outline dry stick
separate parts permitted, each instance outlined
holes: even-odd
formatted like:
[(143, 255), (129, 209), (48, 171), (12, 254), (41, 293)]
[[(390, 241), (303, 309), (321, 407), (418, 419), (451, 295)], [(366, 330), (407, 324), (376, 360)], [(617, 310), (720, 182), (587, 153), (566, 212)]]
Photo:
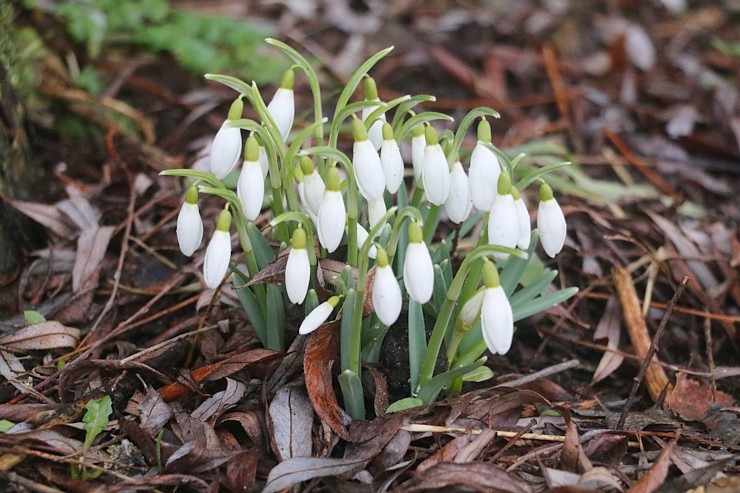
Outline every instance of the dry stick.
[(709, 318), (705, 318), (704, 323), (704, 330), (707, 362), (710, 375), (710, 386), (712, 397), (712, 403), (716, 402), (716, 377), (714, 374), (716, 369), (713, 354), (713, 340), (711, 332), (711, 321)]
[(673, 308), (683, 293), (689, 281), (689, 276), (684, 276), (680, 284), (676, 289), (672, 298), (667, 306), (658, 328), (652, 340), (646, 356), (636, 377), (629, 396), (620, 416), (616, 429), (621, 430), (623, 429), (627, 416), (635, 398), (637, 391), (641, 384), (644, 378), (651, 361), (658, 349), (659, 341), (666, 327)]
[(571, 360), (548, 367), (534, 373), (509, 381), (504, 382), (493, 387), (493, 388), (504, 387), (517, 387), (534, 381), (543, 378), (574, 368), (580, 365), (580, 361), (576, 359), (571, 359)]

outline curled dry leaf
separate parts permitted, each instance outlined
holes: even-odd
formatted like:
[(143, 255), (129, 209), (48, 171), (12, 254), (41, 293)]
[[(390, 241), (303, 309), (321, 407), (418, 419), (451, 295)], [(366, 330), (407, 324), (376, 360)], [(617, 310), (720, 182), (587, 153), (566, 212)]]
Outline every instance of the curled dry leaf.
[(411, 480), (401, 485), (401, 490), (408, 493), (422, 492), (434, 490), (456, 491), (461, 488), (477, 492), (492, 492), (527, 493), (532, 491), (531, 487), (524, 481), (511, 475), (505, 471), (487, 462), (453, 463), (442, 462), (429, 468), (422, 477), (415, 477)]
[(658, 458), (648, 472), (644, 475), (627, 490), (627, 493), (651, 493), (657, 490), (665, 482), (670, 464), (673, 450), (675, 446), (675, 442), (673, 442), (662, 450)]
[(66, 326), (56, 321), (46, 321), (38, 324), (31, 325), (23, 328), (12, 334), (0, 337), (0, 348), (12, 352), (36, 350), (46, 350), (60, 348), (75, 348), (79, 342), (81, 330)]
[(162, 397), (157, 391), (150, 387), (147, 392), (146, 396), (138, 407), (142, 427), (153, 436), (159, 432), (169, 420), (172, 416), (173, 412), (170, 406), (164, 401)]
[(310, 457), (312, 453), (312, 433), (314, 413), (309, 399), (304, 390), (298, 387), (283, 387), (277, 392), (269, 406), (269, 423), (271, 430), (271, 437), (273, 445), (279, 459), (284, 460), (296, 457)]
[(42, 225), (46, 227), (59, 237), (65, 239), (71, 239), (74, 235), (74, 229), (65, 221), (64, 217), (57, 207), (45, 204), (15, 200), (8, 197), (3, 197), (7, 202), (19, 211)]
[(356, 459), (322, 458), (298, 457), (286, 460), (280, 463), (270, 471), (263, 493), (274, 493), (287, 489), (296, 484), (316, 478), (325, 477), (333, 477), (354, 472), (363, 469), (367, 461)]
[(227, 385), (225, 389), (214, 394), (206, 400), (192, 412), (191, 416), (196, 419), (206, 421), (215, 414), (237, 404), (246, 394), (246, 386), (242, 383), (232, 379), (226, 378)]
[(731, 396), (718, 390), (713, 393), (711, 388), (695, 380), (688, 378), (686, 374), (681, 372), (677, 376), (676, 384), (674, 391), (666, 401), (667, 406), (670, 410), (681, 418), (688, 421), (697, 420), (704, 418), (712, 405), (719, 404), (727, 407), (732, 406), (734, 402)]
[(73, 291), (77, 292), (86, 287), (87, 282), (97, 270), (101, 261), (102, 261), (109, 244), (114, 229), (111, 225), (99, 228), (92, 228), (84, 230), (78, 239), (76, 259), (74, 264), (72, 277)]
[(605, 351), (592, 377), (592, 384), (596, 383), (606, 378), (619, 368), (624, 359), (623, 356), (614, 351), (618, 348), (621, 334), (621, 311), (616, 297), (611, 296), (608, 301), (601, 319), (598, 324), (593, 337), (594, 340), (607, 338), (607, 351)]

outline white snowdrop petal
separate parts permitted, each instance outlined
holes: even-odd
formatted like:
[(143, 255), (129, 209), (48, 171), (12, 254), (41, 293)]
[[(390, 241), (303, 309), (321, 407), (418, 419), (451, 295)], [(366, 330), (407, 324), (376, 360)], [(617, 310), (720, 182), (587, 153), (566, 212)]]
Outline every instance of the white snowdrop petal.
[(372, 299), (375, 312), (381, 322), (388, 326), (392, 325), (399, 317), (402, 307), (402, 296), (399, 284), (389, 264), (384, 267), (379, 267), (376, 269), (372, 291)]
[(211, 171), (217, 178), (222, 179), (228, 175), (237, 165), (242, 149), (242, 142), (240, 129), (228, 126), (228, 119), (222, 125), (215, 137), (211, 147), (210, 162)]
[(425, 192), (428, 201), (435, 205), (440, 205), (444, 204), (448, 196), (450, 187), (450, 173), (444, 152), (439, 144), (426, 146), (422, 167), (422, 179)]
[(417, 136), (413, 136), (411, 144), (412, 148), (412, 163), (415, 180), (419, 180), (422, 175), (424, 155), (425, 155), (426, 142), (425, 135), (424, 134)]
[(294, 118), (294, 92), (292, 89), (278, 88), (273, 98), (268, 105), (267, 109), (270, 115), (275, 122), (284, 140), (288, 137), (292, 127)]
[[(380, 150), (383, 140), (382, 131), (383, 125), (386, 121), (384, 112), (377, 120), (375, 120), (368, 130), (368, 137), (373, 146), (376, 151)], [(364, 122), (377, 107), (371, 107), (362, 109), (362, 121)]]
[(318, 216), (318, 234), (321, 245), (330, 253), (337, 249), (341, 241), (344, 231), (346, 210), (342, 197), (341, 192), (337, 191), (326, 190), (320, 205)]
[(237, 185), (237, 194), (243, 205), (245, 217), (252, 222), (258, 216), (261, 210), (264, 198), (264, 180), (262, 177), (261, 165), (256, 161), (253, 162), (245, 161), (242, 168)]
[(299, 327), (299, 334), (304, 335), (311, 333), (322, 325), (329, 317), (334, 309), (334, 308), (328, 301), (321, 304), (308, 314)]
[(304, 248), (292, 248), (288, 255), (285, 273), (285, 285), (288, 296), (291, 302), (295, 304), (301, 304), (305, 299), (310, 280), (310, 264), (307, 250)]
[(195, 252), (202, 242), (204, 228), (197, 204), (192, 204), (184, 201), (178, 215), (176, 232), (180, 249), (185, 256), (189, 257)]
[(480, 290), (469, 299), (462, 307), (459, 315), (462, 322), (465, 326), (470, 327), (474, 324), (480, 313), (483, 299), (484, 290)]
[(227, 272), (231, 255), (231, 241), (229, 231), (222, 231), (217, 229), (214, 233), (207, 247), (203, 268), (203, 273), (206, 286), (212, 289), (216, 288), (220, 284)]
[(567, 227), (563, 213), (559, 205), (555, 199), (540, 201), (538, 208), (538, 213), (537, 222), (539, 233), (539, 238), (545, 252), (553, 259), (562, 249), (565, 240)]
[[(519, 222), (513, 196), (509, 194), (497, 196), (490, 211), (488, 226), (488, 243), (491, 245), (498, 245), (512, 248), (516, 247), (519, 236)], [(508, 258), (507, 254), (496, 253), (496, 256), (503, 259)]]
[(374, 200), (368, 201), (368, 218), (370, 229), (374, 228), (383, 218), (387, 214), (387, 210), (384, 199), (382, 196)]
[(483, 299), (481, 309), (481, 321), (483, 337), (487, 347), (493, 353), (502, 355), (507, 353), (511, 347), (513, 336), (513, 316), (511, 307), (507, 297), (501, 286), (490, 288), (486, 288), (483, 292)]
[(433, 290), (434, 280), (434, 274), (432, 261), (428, 250), (425, 243), (420, 242), (418, 243), (409, 243), (407, 247), (404, 266), (404, 281), (406, 289), (412, 299), (417, 302), (422, 304), (428, 302), (431, 298)]
[(381, 146), (380, 154), (381, 162), (385, 176), (386, 184), (386, 189), (392, 194), (397, 192), (403, 182), (404, 169), (404, 165), (398, 144), (395, 140), (384, 140)]
[(456, 224), (459, 224), (465, 220), (469, 213), (470, 195), (469, 182), (468, 177), (463, 168), (461, 162), (456, 162), (453, 166), (450, 176), (450, 185), (449, 194), (445, 203), (445, 209), (450, 220)]
[(268, 173), (269, 169), (269, 161), (267, 153), (265, 147), (260, 145), (258, 149), (258, 159), (262, 172), (263, 180), (267, 178)]
[[(361, 249), (367, 240), (369, 236), (368, 232), (361, 224), (357, 223), (357, 227), (356, 229), (357, 233), (356, 237), (357, 241), (357, 246)], [(374, 259), (376, 258), (377, 254), (377, 248), (375, 245), (371, 245), (368, 251), (368, 257)]]
[(371, 200), (376, 199), (382, 195), (385, 188), (385, 177), (379, 155), (370, 140), (366, 140), (360, 141), (355, 141), (353, 148), (353, 167), (359, 191), (366, 200)]
[(517, 247), (523, 250), (528, 250), (531, 237), (531, 230), (529, 212), (521, 196), (518, 200), (515, 200), (515, 204), (519, 226), (519, 236), (517, 240)]
[(498, 178), (501, 172), (500, 166), (496, 155), (481, 142), (479, 141), (474, 148), (471, 157), (469, 172), (470, 188), (473, 203), (478, 210), (483, 211), (490, 211), (493, 203), (497, 195), (497, 186)]
[(318, 215), (321, 201), (325, 191), (325, 185), (321, 177), (318, 172), (314, 171), (315, 172), (304, 176), (303, 184), (304, 188), (305, 200), (306, 200), (305, 205), (314, 215)]

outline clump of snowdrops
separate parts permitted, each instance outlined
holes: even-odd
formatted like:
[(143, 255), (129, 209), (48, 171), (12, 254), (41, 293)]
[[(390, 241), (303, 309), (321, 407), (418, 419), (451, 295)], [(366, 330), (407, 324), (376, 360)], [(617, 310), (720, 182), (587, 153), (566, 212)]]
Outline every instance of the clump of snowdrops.
[[(217, 195), (225, 202), (206, 250), (203, 275), (206, 286), (215, 289), (229, 277), (261, 342), (270, 349), (285, 350), (285, 306), (302, 305), (306, 313), (298, 332), (307, 335), (335, 317), (340, 317), (341, 361), (339, 381), (346, 411), (355, 419), (365, 418), (362, 365), (378, 362), (384, 337), (389, 330), (409, 330), (409, 396), (390, 405), (391, 412), (434, 401), (443, 392), (458, 392), (465, 380), (482, 381), (493, 375), (485, 365), (485, 351), (503, 355), (510, 349), (516, 321), (559, 304), (575, 294), (576, 288), (557, 290), (549, 288), (557, 273), (543, 267), (534, 254), (538, 238), (546, 254), (553, 258), (562, 248), (567, 231), (564, 216), (543, 176), (566, 163), (555, 163), (532, 170), (514, 182), (523, 154), (512, 159), (491, 144), (490, 118), (499, 117), (491, 108), (475, 108), (452, 130), (437, 131), (431, 122), (449, 124), (453, 118), (438, 112), (413, 112), (414, 107), (435, 97), (421, 94), (381, 102), (369, 70), (392, 49), (380, 51), (360, 66), (339, 95), (330, 121), (325, 117), (318, 76), (304, 57), (285, 43), (267, 39), (294, 62), (267, 105), (257, 85), (219, 74), (205, 76), (239, 92), (212, 144), (209, 172), (170, 169), (162, 174), (189, 178), (190, 182), (176, 225), (181, 252), (190, 257), (202, 243), (203, 225), (198, 207), (200, 194)], [(313, 121), (296, 127), (293, 91), (296, 72), (307, 78), (313, 95)], [(283, 250), (288, 250), (283, 282), (248, 283), (274, 261)], [(531, 230), (529, 213), (521, 195), (526, 186), (539, 185), (537, 229)], [(460, 158), (462, 140), (472, 125), (477, 124), (477, 143), (469, 156), (467, 174)], [(457, 239), (469, 236), (479, 222), (482, 226), (472, 249), (454, 259), (451, 247)], [(407, 176), (398, 143), (410, 139), (413, 176)], [(232, 260), (231, 228), (236, 229), (245, 264), (238, 266)], [(447, 238), (439, 239), (436, 234), (442, 214), (458, 227)], [(331, 276), (321, 268), (322, 259), (340, 260), (345, 266), (340, 275)], [(266, 209), (271, 214), (270, 228), (264, 235), (253, 222)], [(434, 375), (438, 356), (445, 350), (447, 371)], [(244, 103), (251, 104), (260, 121), (243, 118)], [(352, 133), (353, 147), (341, 145), (339, 135)], [(361, 84), (365, 99), (349, 102)], [(238, 172), (235, 190), (225, 184)], [(429, 338), (424, 324), (434, 321)], [(317, 291), (331, 294), (320, 300)]]

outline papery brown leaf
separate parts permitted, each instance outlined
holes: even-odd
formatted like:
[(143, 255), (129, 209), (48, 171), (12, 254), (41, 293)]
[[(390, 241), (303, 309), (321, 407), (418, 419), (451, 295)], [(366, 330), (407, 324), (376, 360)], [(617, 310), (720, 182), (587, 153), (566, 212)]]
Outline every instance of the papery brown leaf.
[(0, 348), (10, 351), (46, 350), (60, 348), (74, 348), (79, 343), (80, 333), (79, 329), (66, 326), (56, 321), (47, 321), (24, 327), (11, 334), (0, 337)]
[(376, 416), (383, 416), (389, 405), (388, 387), (386, 377), (377, 368), (371, 367), (367, 369), (372, 376), (375, 385), (373, 402)]
[(417, 466), (414, 472), (414, 476), (421, 478), (425, 475), (428, 470), (440, 463), (447, 462), (451, 462), (458, 453), (461, 450), (470, 443), (470, 437), (466, 435), (460, 435), (449, 441), (436, 452), (428, 457)]
[(6, 196), (1, 197), (15, 208), (21, 212), (52, 231), (56, 235), (64, 239), (71, 239), (74, 235), (74, 229), (67, 224), (64, 217), (56, 206), (38, 203), (16, 200)]
[(225, 474), (222, 478), (223, 484), (233, 493), (240, 493), (255, 491), (255, 485), (258, 461), (257, 456), (251, 453), (245, 453), (234, 457), (228, 461)]
[(717, 390), (713, 394), (711, 388), (693, 379), (689, 379), (686, 373), (680, 372), (677, 375), (677, 381), (673, 392), (666, 401), (667, 408), (683, 419), (689, 421), (696, 420), (700, 420), (705, 417), (710, 407), (715, 404), (719, 404), (728, 407), (734, 404), (733, 398), (729, 395), (721, 391)]
[(78, 239), (76, 257), (72, 275), (72, 288), (75, 293), (86, 287), (87, 282), (93, 275), (99, 267), (100, 263), (103, 259), (109, 244), (112, 235), (115, 228), (111, 226), (107, 226), (99, 228), (93, 228), (84, 230)]
[(545, 398), (535, 392), (527, 390), (517, 390), (507, 394), (501, 395), (491, 400), (491, 404), (488, 417), (489, 425), (492, 429), (491, 422), (497, 414), (505, 413), (507, 411), (519, 408), (527, 404), (537, 403), (546, 405), (552, 408), (552, 404)]
[(247, 390), (245, 384), (229, 378), (226, 379), (227, 387), (222, 391), (217, 392), (207, 399), (190, 414), (192, 418), (204, 421), (209, 419), (218, 412), (222, 412), (227, 409), (239, 403), (246, 394)]
[(262, 423), (263, 419), (260, 411), (252, 411), (250, 412), (235, 412), (224, 415), (220, 419), (219, 424), (230, 422), (237, 423), (243, 430), (256, 447), (261, 448), (263, 447), (263, 428)]
[(673, 442), (662, 450), (658, 458), (649, 470), (636, 482), (627, 490), (627, 493), (651, 493), (657, 490), (665, 481), (671, 461), (672, 452), (675, 446), (675, 442)]
[(565, 438), (560, 456), (560, 466), (563, 470), (576, 473), (583, 473), (593, 468), (593, 467), (583, 451), (576, 426), (569, 413), (564, 413), (563, 415), (566, 421), (566, 429)]
[(609, 433), (601, 433), (586, 441), (583, 445), (584, 452), (589, 459), (593, 462), (604, 463), (613, 466), (620, 464), (627, 450), (628, 436)]
[(99, 227), (97, 215), (89, 200), (73, 187), (68, 187), (67, 190), (71, 198), (57, 202), (56, 207), (72, 221), (82, 231), (89, 229), (95, 229)]
[(165, 465), (165, 471), (172, 473), (185, 472), (196, 474), (214, 469), (220, 466), (241, 453), (216, 449), (212, 449), (193, 441), (184, 444), (169, 457)]
[(608, 300), (602, 316), (598, 324), (593, 337), (594, 341), (607, 338), (607, 349), (602, 356), (592, 378), (592, 384), (596, 383), (606, 378), (619, 368), (625, 357), (612, 350), (618, 349), (619, 345), (621, 333), (621, 311), (618, 303), (616, 297), (612, 296)]
[(267, 283), (271, 284), (280, 283), (284, 283), (284, 276), (288, 258), (287, 254), (281, 254), (274, 260), (267, 265), (253, 277), (243, 286), (235, 286), (238, 288), (251, 286), (257, 284)]
[(128, 493), (134, 491), (157, 491), (159, 487), (170, 486), (176, 487), (176, 489), (182, 489), (184, 485), (187, 485), (188, 491), (192, 490), (196, 493), (208, 493), (212, 491), (210, 485), (204, 480), (194, 476), (185, 474), (169, 474), (161, 473), (155, 475), (147, 476), (141, 479), (129, 478), (125, 481), (115, 484), (109, 484), (105, 486), (106, 493), (118, 493), (116, 492)]
[(141, 426), (149, 433), (153, 436), (158, 433), (172, 416), (173, 412), (169, 405), (165, 402), (157, 391), (149, 387), (145, 398), (138, 407)]
[(3, 377), (21, 393), (27, 393), (28, 389), (24, 385), (17, 381), (19, 374), (25, 373), (25, 369), (18, 358), (18, 357), (9, 352), (0, 350), (0, 376)]
[(376, 457), (400, 430), (407, 418), (404, 413), (395, 413), (379, 417), (372, 421), (366, 421), (356, 420), (352, 422), (350, 429), (351, 443), (348, 444), (345, 450), (345, 457), (358, 458), (366, 460), (370, 460)]
[(441, 462), (428, 469), (423, 476), (416, 476), (412, 479), (400, 485), (400, 489), (406, 493), (426, 492), (433, 490), (456, 491), (463, 488), (469, 491), (490, 493), (494, 492), (511, 493), (528, 493), (533, 491), (526, 482), (511, 475), (505, 471), (489, 463), (484, 462), (454, 463)]
[(300, 457), (286, 460), (280, 463), (270, 471), (263, 493), (274, 493), (287, 489), (296, 484), (316, 478), (348, 474), (362, 469), (365, 465), (366, 461), (358, 459), (318, 458)]
[(314, 413), (311, 406), (311, 402), (303, 389), (295, 386), (281, 388), (270, 403), (268, 412), (272, 443), (280, 461), (296, 457), (310, 457), (312, 453), (312, 434)]
[(471, 442), (458, 452), (453, 461), (459, 463), (471, 462), (477, 459), (491, 443), (496, 437), (496, 431), (487, 428), (480, 431), (482, 432), (474, 437)]
[(334, 361), (338, 358), (339, 344), (339, 322), (325, 324), (309, 335), (304, 356), (304, 368), (306, 388), (308, 395), (318, 416), (340, 437), (346, 440), (350, 439), (346, 426), (351, 421), (339, 406), (333, 388), (333, 382), (331, 368)]

